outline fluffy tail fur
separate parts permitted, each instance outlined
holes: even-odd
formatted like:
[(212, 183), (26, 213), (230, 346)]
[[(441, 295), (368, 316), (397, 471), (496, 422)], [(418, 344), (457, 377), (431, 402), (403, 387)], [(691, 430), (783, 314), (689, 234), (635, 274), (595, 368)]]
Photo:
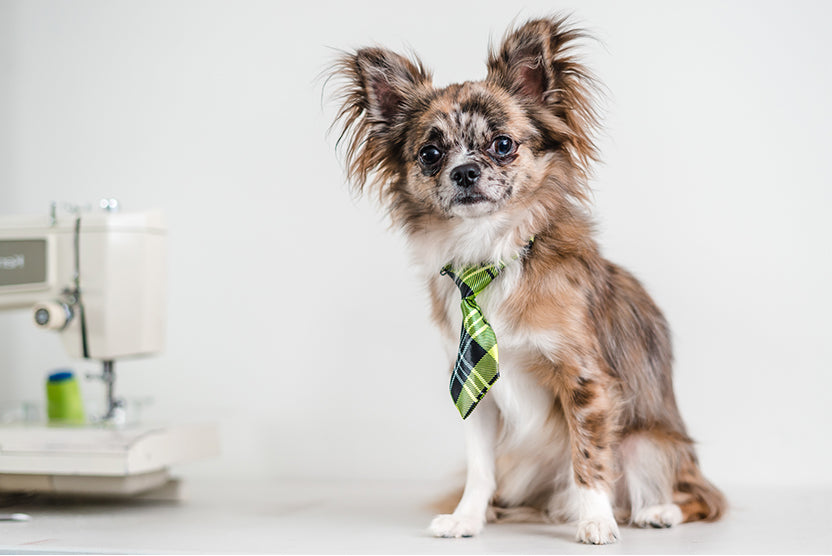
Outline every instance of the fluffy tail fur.
[(673, 502), (679, 506), (683, 515), (683, 522), (688, 522), (702, 520), (710, 522), (720, 519), (725, 513), (727, 509), (727, 502), (723, 494), (711, 483), (704, 477), (700, 470), (695, 457), (692, 453), (686, 453), (680, 464), (673, 490)]

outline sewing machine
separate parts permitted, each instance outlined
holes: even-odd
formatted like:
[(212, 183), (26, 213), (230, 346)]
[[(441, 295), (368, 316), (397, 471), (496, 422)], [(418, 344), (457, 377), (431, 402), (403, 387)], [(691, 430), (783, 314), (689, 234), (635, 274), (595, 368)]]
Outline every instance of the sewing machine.
[[(71, 357), (101, 362), (102, 372), (97, 377), (106, 384), (105, 409), (82, 426), (52, 425), (43, 418), (0, 424), (0, 491), (27, 491), (99, 495), (134, 495), (171, 485), (170, 465), (218, 454), (218, 434), (214, 425), (154, 425), (132, 422), (122, 399), (115, 395), (115, 363), (118, 359), (146, 356), (162, 351), (165, 339), (166, 229), (161, 212), (118, 212), (116, 200), (104, 200), (97, 211), (74, 208), (59, 214), (56, 204), (43, 216), (0, 216), (0, 310), (30, 310), (32, 315), (32, 325), (60, 335), (64, 349)], [(45, 380), (47, 369), (28, 369), (43, 374)]]

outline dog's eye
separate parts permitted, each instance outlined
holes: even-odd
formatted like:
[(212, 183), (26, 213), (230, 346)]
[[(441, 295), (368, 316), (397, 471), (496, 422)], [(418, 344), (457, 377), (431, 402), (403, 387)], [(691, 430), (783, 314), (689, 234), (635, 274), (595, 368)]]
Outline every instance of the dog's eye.
[(420, 149), (419, 154), (419, 158), (420, 162), (426, 166), (432, 166), (439, 162), (442, 157), (442, 153), (436, 146), (432, 145), (426, 145)]
[(515, 146), (515, 144), (511, 138), (507, 136), (498, 136), (492, 143), (491, 149), (498, 157), (505, 157), (513, 153)]

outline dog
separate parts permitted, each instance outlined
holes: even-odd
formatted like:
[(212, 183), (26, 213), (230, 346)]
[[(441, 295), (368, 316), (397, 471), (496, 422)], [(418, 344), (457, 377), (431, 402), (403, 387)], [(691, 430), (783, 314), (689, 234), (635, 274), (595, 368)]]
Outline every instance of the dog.
[(357, 193), (374, 192), (406, 236), (429, 293), (432, 317), (444, 336), (452, 369), (459, 356), (461, 322), (460, 289), (440, 269), (491, 264), (500, 265), (492, 282), (475, 299), (497, 338), (499, 377), (464, 421), (468, 469), (463, 493), (454, 512), (436, 516), (428, 529), (438, 537), (468, 537), (480, 533), (487, 520), (515, 521), (535, 513), (550, 521), (576, 521), (578, 542), (607, 545), (620, 539), (619, 524), (663, 528), (694, 520), (716, 521), (726, 510), (725, 497), (703, 475), (673, 394), (671, 336), (662, 312), (633, 275), (600, 256), (588, 207), (590, 170), (598, 155), (594, 138), (598, 127), (598, 81), (578, 59), (577, 48), (588, 35), (563, 16), (532, 20), (507, 32), (498, 48), (490, 48), (485, 80), (434, 88), (429, 70), (413, 55), (404, 56), (378, 46), (340, 55), (329, 73), (343, 84), (336, 93), (340, 106), (333, 125), (340, 127), (348, 178)]

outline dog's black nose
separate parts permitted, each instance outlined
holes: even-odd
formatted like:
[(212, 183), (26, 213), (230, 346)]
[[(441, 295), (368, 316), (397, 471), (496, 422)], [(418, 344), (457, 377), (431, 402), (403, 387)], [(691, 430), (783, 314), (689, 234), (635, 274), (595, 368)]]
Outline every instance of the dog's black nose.
[(469, 163), (458, 166), (451, 171), (450, 178), (455, 184), (461, 187), (469, 187), (475, 184), (480, 176), (481, 172), (477, 164), (473, 163)]

